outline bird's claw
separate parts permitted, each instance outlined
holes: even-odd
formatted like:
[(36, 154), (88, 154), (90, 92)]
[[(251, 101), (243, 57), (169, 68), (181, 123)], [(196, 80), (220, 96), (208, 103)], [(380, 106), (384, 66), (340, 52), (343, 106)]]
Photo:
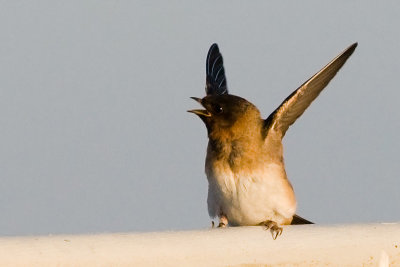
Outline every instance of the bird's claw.
[(226, 224), (222, 222), (220, 222), (218, 226), (218, 228), (225, 228), (226, 226)]
[(276, 240), (276, 238), (282, 234), (283, 230), (283, 228), (276, 225), (276, 226), (271, 227), (271, 229), (270, 229), (273, 239)]
[(274, 240), (276, 240), (276, 238), (282, 234), (283, 230), (283, 228), (278, 226), (278, 224), (276, 222), (268, 220), (268, 221), (263, 222), (262, 224), (265, 228), (265, 230), (271, 229), (270, 230), (270, 231)]
[(218, 228), (225, 228), (228, 224), (228, 219), (226, 215), (222, 214), (219, 217), (219, 223)]

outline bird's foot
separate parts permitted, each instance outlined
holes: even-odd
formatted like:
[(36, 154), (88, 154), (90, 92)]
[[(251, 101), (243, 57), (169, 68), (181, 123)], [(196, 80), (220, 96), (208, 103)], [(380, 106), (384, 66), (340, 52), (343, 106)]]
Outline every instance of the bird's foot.
[(221, 222), (220, 222), (218, 226), (218, 228), (225, 228), (226, 226), (226, 224), (225, 224)]
[(283, 228), (278, 226), (278, 224), (276, 222), (269, 220), (266, 221), (260, 224), (264, 226), (265, 226), (265, 230), (271, 229), (270, 230), (270, 231), (274, 240), (276, 240), (276, 238), (282, 234)]
[(221, 215), (219, 219), (220, 221), (218, 227), (219, 228), (225, 228), (227, 226), (228, 222), (228, 220), (226, 216), (225, 215)]

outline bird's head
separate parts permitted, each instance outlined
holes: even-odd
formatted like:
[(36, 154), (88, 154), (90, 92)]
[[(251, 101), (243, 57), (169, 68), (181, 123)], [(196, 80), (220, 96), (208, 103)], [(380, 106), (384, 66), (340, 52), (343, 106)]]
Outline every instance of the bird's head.
[(196, 101), (202, 105), (205, 109), (196, 109), (187, 111), (199, 116), (201, 120), (205, 123), (209, 135), (222, 134), (239, 135), (251, 130), (254, 126), (258, 127), (261, 122), (260, 112), (258, 110), (253, 104), (240, 97), (228, 94), (221, 95), (209, 95), (203, 98), (191, 97)]

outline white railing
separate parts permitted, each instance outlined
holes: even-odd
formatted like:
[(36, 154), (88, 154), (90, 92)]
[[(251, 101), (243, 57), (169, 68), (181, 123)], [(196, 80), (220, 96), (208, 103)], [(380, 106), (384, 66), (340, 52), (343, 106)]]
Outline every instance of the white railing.
[(288, 226), (284, 227), (283, 234), (277, 240), (273, 240), (269, 231), (265, 231), (262, 227), (234, 227), (223, 229), (210, 229), (194, 231), (142, 233), (126, 233), (79, 235), (65, 235), (22, 237), (6, 237), (0, 238), (0, 266), (390, 266), (400, 266), (400, 223), (378, 224), (330, 225), (310, 225)]

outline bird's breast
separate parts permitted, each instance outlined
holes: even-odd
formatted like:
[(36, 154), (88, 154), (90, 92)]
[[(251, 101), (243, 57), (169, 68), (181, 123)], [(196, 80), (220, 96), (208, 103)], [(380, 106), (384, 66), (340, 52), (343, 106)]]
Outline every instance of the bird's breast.
[[(226, 214), (231, 225), (254, 225), (259, 223), (268, 219), (273, 219), (279, 222), (285, 217), (289, 217), (294, 214), (296, 207), (296, 203), (293, 190), (286, 176), (283, 164), (266, 162), (256, 168), (238, 167), (232, 168), (231, 164), (228, 159), (225, 160), (206, 160), (206, 172), (209, 183), (209, 192), (208, 201), (209, 209), (219, 212)], [(284, 216), (277, 215), (282, 213)]]

